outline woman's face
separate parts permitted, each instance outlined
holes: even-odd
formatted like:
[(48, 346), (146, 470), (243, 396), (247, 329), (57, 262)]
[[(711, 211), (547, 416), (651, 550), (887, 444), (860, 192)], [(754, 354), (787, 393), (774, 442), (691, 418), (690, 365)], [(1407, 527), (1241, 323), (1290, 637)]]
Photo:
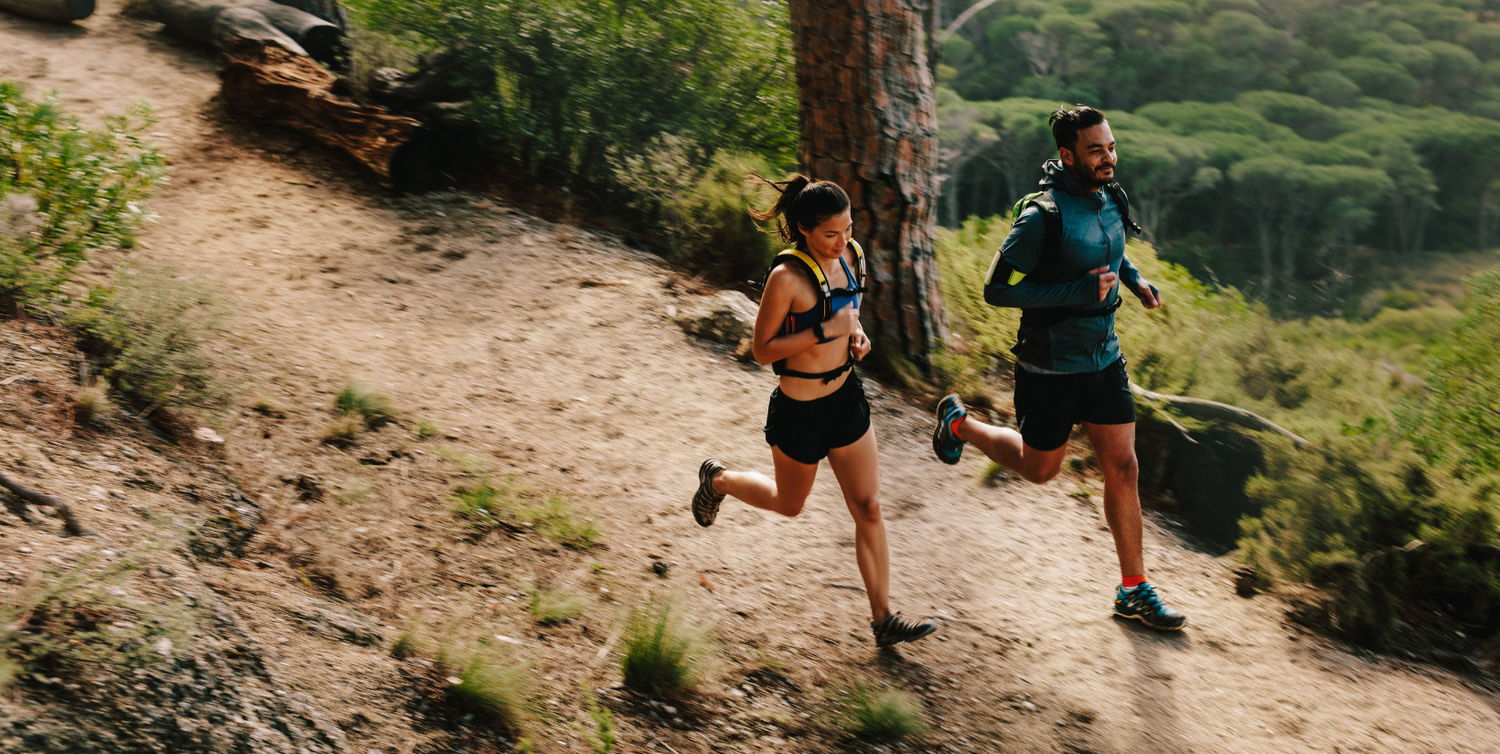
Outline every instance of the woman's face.
[(807, 241), (808, 249), (813, 255), (824, 259), (835, 260), (841, 257), (852, 233), (852, 219), (850, 210), (846, 210), (829, 218), (815, 228), (799, 227)]

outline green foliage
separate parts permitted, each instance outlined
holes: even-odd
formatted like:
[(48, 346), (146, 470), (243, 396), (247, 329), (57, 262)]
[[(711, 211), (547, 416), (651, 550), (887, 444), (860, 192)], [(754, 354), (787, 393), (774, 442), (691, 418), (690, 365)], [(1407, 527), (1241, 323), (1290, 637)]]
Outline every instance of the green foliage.
[(358, 25), (366, 29), (402, 29), (413, 37), (399, 41), (421, 47), (461, 50), (477, 67), (496, 71), (499, 86), (476, 101), (471, 111), (489, 148), (524, 173), (571, 185), (609, 186), (608, 152), (617, 145), (643, 145), (667, 133), (699, 146), (710, 159), (719, 149), (764, 154), (777, 163), (789, 162), (795, 142), (796, 103), (785, 11), (781, 7), (707, 0), (659, 0), (651, 3), (608, 0), (357, 0), (351, 4)]
[(399, 634), (390, 647), (390, 654), (397, 659), (407, 659), (421, 653), (424, 641), (419, 623), (413, 621)]
[(587, 713), (596, 725), (598, 731), (590, 731), (580, 727), (580, 731), (589, 742), (596, 754), (610, 754), (617, 740), (614, 730), (614, 723), (612, 713), (599, 705), (587, 683), (581, 683)]
[(873, 739), (896, 740), (924, 734), (930, 730), (921, 712), (919, 704), (906, 692), (893, 688), (877, 692), (858, 680), (850, 691), (843, 710), (844, 724), (851, 734), (862, 738)]
[(337, 395), (334, 402), (335, 409), (342, 414), (360, 418), (365, 425), (372, 428), (397, 419), (398, 414), (387, 397), (377, 389), (354, 379), (346, 384)]
[(146, 564), (142, 557), (127, 555), (111, 564), (86, 556), (70, 567), (42, 574), (39, 579), (22, 587), (0, 607), (0, 677), (8, 673), (13, 681), (65, 678), (78, 681), (96, 677), (102, 670), (121, 675), (170, 662), (173, 647), (182, 647), (190, 640), (199, 616), (186, 597), (166, 604), (153, 604), (125, 598), (115, 591)]
[(438, 435), (439, 429), (436, 423), (428, 420), (420, 420), (416, 422), (415, 428), (418, 438), (424, 439)]
[(68, 322), (82, 333), (84, 347), (102, 361), (101, 374), (128, 400), (143, 405), (208, 405), (223, 400), (222, 388), (213, 379), (214, 364), (206, 346), (221, 335), (230, 310), (214, 290), (196, 281), (175, 278), (170, 270), (154, 267), (123, 269), (112, 287), (94, 287), (82, 305), (68, 313)]
[(579, 549), (588, 549), (598, 545), (604, 536), (591, 517), (577, 515), (564, 497), (553, 495), (542, 496), (539, 501), (531, 490), (515, 486), (513, 477), (494, 485), (485, 477), (473, 483), (459, 486), (450, 498), (455, 506), (455, 512), (477, 529), (489, 529), (503, 526), (532, 529), (541, 535), (559, 544)]
[(518, 660), (483, 639), (467, 646), (455, 646), (450, 640), (438, 651), (437, 664), (443, 672), (453, 674), (445, 678), (447, 700), (454, 705), (470, 710), (514, 731), (522, 730), (533, 715), (526, 697), (529, 689), (528, 663)]
[(675, 262), (718, 279), (736, 281), (760, 275), (776, 252), (775, 236), (762, 232), (746, 210), (761, 198), (747, 177), (751, 171), (764, 175), (775, 173), (762, 158), (723, 152), (706, 161), (700, 147), (674, 135), (662, 135), (636, 153), (614, 152), (611, 161), (614, 180), (631, 195), (630, 204), (647, 217), (655, 217)]
[(672, 695), (689, 691), (698, 681), (698, 670), (706, 658), (708, 643), (705, 629), (688, 619), (674, 598), (649, 601), (632, 609), (622, 639), (621, 667), (624, 684), (642, 692)]
[(55, 92), (31, 99), (17, 83), (0, 79), (0, 165), (6, 166), (0, 173), (0, 297), (43, 309), (65, 303), (61, 290), (77, 266), (96, 250), (131, 245), (135, 230), (151, 216), (143, 201), (152, 195), (166, 174), (165, 161), (139, 138), (154, 121), (148, 106), (138, 102), (121, 115), (108, 117), (100, 129), (87, 129), (60, 107)]
[(1468, 309), (1449, 334), (1446, 342), (1435, 357), (1430, 368), (1429, 389), (1417, 434), (1424, 453), (1433, 459), (1451, 459), (1470, 475), (1500, 471), (1500, 265), (1473, 276), (1469, 281), (1470, 295)]

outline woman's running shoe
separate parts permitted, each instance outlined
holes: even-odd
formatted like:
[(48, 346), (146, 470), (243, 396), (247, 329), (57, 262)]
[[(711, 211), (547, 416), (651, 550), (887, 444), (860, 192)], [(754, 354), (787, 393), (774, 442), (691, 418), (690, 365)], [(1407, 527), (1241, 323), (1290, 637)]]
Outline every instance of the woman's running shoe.
[(707, 527), (713, 524), (722, 501), (726, 495), (715, 492), (713, 481), (716, 475), (725, 470), (725, 466), (716, 459), (711, 458), (704, 461), (699, 470), (699, 487), (692, 501), (692, 511), (695, 519), (700, 526)]
[(1151, 628), (1166, 631), (1180, 630), (1186, 624), (1186, 616), (1164, 605), (1150, 582), (1144, 582), (1131, 590), (1119, 585), (1114, 605), (1114, 614), (1119, 617), (1139, 620)]
[(952, 433), (952, 422), (967, 417), (967, 410), (957, 394), (949, 394), (942, 399), (936, 409), (938, 423), (933, 434), (933, 448), (939, 460), (950, 465), (956, 464), (960, 459), (964, 442)]
[(936, 631), (936, 625), (930, 620), (924, 620), (918, 621), (901, 617), (900, 612), (894, 612), (881, 622), (870, 624), (878, 647), (884, 647), (903, 642), (911, 642), (922, 638)]

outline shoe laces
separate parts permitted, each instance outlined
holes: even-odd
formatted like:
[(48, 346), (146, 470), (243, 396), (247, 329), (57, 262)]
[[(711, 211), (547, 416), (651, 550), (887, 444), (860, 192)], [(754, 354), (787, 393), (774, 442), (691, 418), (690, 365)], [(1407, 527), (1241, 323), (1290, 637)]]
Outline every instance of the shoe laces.
[(1154, 587), (1148, 582), (1144, 582), (1130, 592), (1129, 599), (1139, 605), (1147, 608), (1154, 612), (1166, 612), (1167, 608), (1162, 602)]

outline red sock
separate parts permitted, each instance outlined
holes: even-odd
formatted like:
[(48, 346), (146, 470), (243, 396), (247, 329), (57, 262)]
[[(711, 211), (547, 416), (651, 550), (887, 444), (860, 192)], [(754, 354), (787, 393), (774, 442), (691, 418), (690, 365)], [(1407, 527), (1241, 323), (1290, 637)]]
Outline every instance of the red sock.
[(962, 424), (966, 417), (961, 417), (950, 422), (950, 433), (952, 436), (961, 440), (964, 439), (958, 434), (958, 429), (961, 423)]
[(1145, 575), (1139, 575), (1137, 576), (1127, 576), (1122, 578), (1122, 584), (1125, 589), (1132, 589), (1147, 581)]

